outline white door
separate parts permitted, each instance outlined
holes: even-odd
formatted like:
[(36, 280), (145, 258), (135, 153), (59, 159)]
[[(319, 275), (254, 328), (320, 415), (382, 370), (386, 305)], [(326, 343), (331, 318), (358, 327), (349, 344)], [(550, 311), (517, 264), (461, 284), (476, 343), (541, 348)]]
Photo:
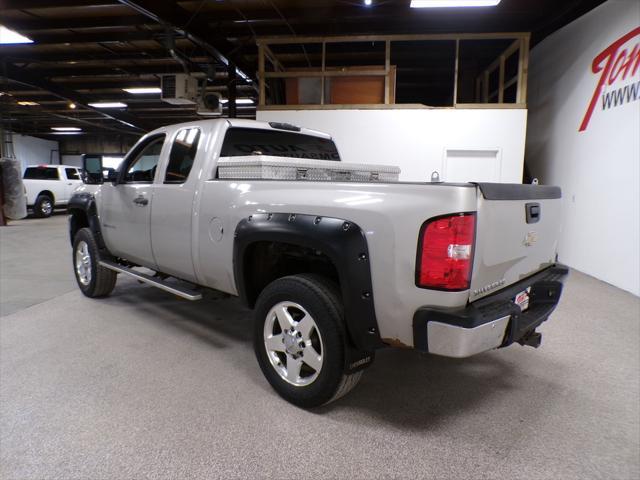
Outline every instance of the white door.
[(447, 149), (445, 152), (443, 175), (443, 180), (447, 182), (501, 182), (501, 164), (500, 151), (497, 149)]
[(65, 167), (64, 169), (66, 180), (64, 180), (65, 188), (65, 197), (64, 201), (68, 202), (72, 195), (74, 191), (78, 186), (82, 184), (80, 174), (78, 169), (73, 167)]
[(125, 159), (117, 184), (105, 183), (101, 190), (101, 223), (103, 238), (108, 249), (113, 254), (143, 266), (157, 269), (151, 246), (150, 225), (151, 204), (153, 197), (153, 184), (166, 135), (161, 134), (149, 138), (137, 146)]
[(153, 206), (151, 217), (151, 234), (154, 256), (160, 271), (190, 281), (196, 281), (192, 255), (192, 229), (194, 196), (199, 179), (193, 166), (196, 161), (202, 162), (203, 153), (197, 156), (202, 139), (201, 128), (187, 127), (177, 131), (173, 137), (168, 155), (164, 156), (160, 170), (162, 176), (154, 187)]

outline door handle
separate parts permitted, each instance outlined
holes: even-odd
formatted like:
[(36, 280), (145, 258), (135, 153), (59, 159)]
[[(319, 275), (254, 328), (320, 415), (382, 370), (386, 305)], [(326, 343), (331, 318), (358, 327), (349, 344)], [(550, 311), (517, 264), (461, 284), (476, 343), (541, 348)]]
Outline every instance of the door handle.
[(72, 186), (73, 184), (74, 183), (69, 183), (66, 185)]
[(149, 203), (148, 199), (142, 196), (138, 196), (132, 201), (136, 204), (140, 206), (145, 206)]

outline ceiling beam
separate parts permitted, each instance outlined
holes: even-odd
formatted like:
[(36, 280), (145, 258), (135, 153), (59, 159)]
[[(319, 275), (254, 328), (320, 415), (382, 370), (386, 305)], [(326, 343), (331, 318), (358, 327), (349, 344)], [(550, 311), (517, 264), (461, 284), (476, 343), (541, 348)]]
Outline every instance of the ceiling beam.
[(164, 36), (164, 32), (142, 31), (131, 31), (127, 32), (111, 32), (89, 33), (81, 33), (69, 32), (54, 34), (39, 34), (35, 32), (29, 36), (34, 40), (36, 46), (55, 44), (101, 43), (123, 43), (131, 41), (137, 41), (152, 40)]
[(23, 0), (2, 0), (1, 5), (2, 9), (7, 10), (25, 10), (51, 8), (61, 8), (85, 6), (89, 7), (104, 6), (109, 6), (118, 5), (115, 0), (49, 0), (30, 0), (26, 2)]
[(75, 103), (78, 107), (82, 107), (99, 113), (105, 117), (116, 121), (129, 128), (141, 131), (146, 131), (146, 127), (140, 124), (139, 120), (135, 117), (125, 112), (117, 111), (107, 111), (95, 108), (88, 105), (92, 101), (80, 94), (74, 91), (45, 79), (40, 75), (34, 75), (10, 64), (5, 64), (2, 73), (9, 79), (16, 82), (50, 92), (54, 95), (67, 101)]
[(25, 33), (35, 33), (39, 30), (49, 30), (88, 29), (113, 27), (134, 26), (150, 23), (145, 16), (135, 15), (127, 15), (92, 17), (48, 18), (50, 17), (40, 18), (36, 17), (15, 19), (3, 19), (3, 23), (10, 28)]
[(154, 0), (119, 0), (119, 2), (130, 7), (139, 13), (148, 17), (180, 34), (185, 36), (204, 49), (226, 67), (230, 63), (236, 64), (238, 74), (244, 78), (255, 82), (254, 68), (246, 63), (239, 53), (238, 47), (214, 29), (210, 28), (209, 24), (205, 19), (182, 8), (175, 2), (171, 0), (158, 1)]

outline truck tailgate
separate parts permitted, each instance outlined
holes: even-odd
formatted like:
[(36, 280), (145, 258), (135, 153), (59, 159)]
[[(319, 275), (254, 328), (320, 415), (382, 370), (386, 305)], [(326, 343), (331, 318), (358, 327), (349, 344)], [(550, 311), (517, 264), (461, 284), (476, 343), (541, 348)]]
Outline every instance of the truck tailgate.
[(560, 212), (561, 192), (559, 187), (533, 185), (477, 183), (477, 194), (478, 198), (476, 244), (470, 291), (470, 301), (474, 301), (521, 280), (555, 263), (555, 259), (560, 230)]

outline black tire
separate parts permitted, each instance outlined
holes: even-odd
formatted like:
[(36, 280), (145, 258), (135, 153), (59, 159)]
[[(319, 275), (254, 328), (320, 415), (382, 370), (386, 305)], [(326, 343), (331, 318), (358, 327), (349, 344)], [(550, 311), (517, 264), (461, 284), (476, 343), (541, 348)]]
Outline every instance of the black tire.
[(54, 202), (52, 198), (48, 195), (44, 194), (40, 194), (37, 198), (34, 205), (34, 216), (41, 218), (51, 217), (54, 209)]
[[(344, 374), (346, 336), (343, 318), (343, 308), (340, 294), (336, 285), (324, 277), (313, 274), (301, 274), (281, 278), (274, 281), (262, 291), (257, 301), (255, 311), (254, 342), (254, 350), (261, 369), (266, 378), (279, 395), (291, 403), (304, 408), (311, 408), (326, 404), (338, 399), (355, 387), (362, 375), (362, 370), (350, 375)], [(321, 342), (322, 364), (315, 374), (315, 380), (305, 386), (297, 386), (284, 379), (273, 364), (270, 355), (274, 354), (283, 360), (278, 364), (282, 368), (288, 367), (291, 356), (289, 352), (268, 352), (265, 343), (265, 331), (278, 321), (273, 315), (269, 315), (272, 309), (282, 302), (291, 302), (303, 307), (311, 316)]]
[[(74, 238), (72, 257), (73, 267), (76, 280), (80, 289), (84, 295), (91, 298), (102, 297), (109, 295), (115, 287), (117, 277), (117, 273), (104, 267), (99, 266), (99, 250), (92, 231), (88, 228), (82, 228), (76, 234)], [(81, 271), (78, 267), (78, 251), (84, 248), (85, 244), (90, 262), (88, 269), (90, 272), (90, 278), (82, 277)]]

